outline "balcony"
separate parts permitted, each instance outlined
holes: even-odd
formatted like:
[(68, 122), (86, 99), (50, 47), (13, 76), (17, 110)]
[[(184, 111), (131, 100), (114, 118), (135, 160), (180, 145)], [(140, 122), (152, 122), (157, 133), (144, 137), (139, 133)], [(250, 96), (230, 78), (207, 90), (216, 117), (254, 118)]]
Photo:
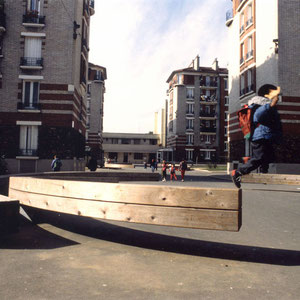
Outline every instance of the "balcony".
[(96, 74), (94, 77), (94, 81), (99, 81), (103, 82), (104, 80), (103, 76), (101, 75), (103, 74)]
[(216, 119), (216, 117), (217, 117), (215, 112), (203, 112), (201, 111), (199, 116), (201, 117), (199, 118), (211, 118)]
[(243, 56), (240, 60), (240, 65), (244, 64), (245, 61)]
[(38, 11), (29, 11), (24, 14), (23, 17), (23, 24), (24, 26), (33, 27), (44, 27), (45, 25), (45, 16), (40, 16), (38, 13)]
[(41, 109), (41, 105), (40, 103), (36, 103), (18, 102), (17, 105), (17, 109), (20, 110), (28, 110), (33, 111), (31, 110), (36, 110), (40, 111)]
[(252, 49), (251, 51), (247, 52), (246, 55), (246, 60), (251, 59), (253, 57), (253, 53), (254, 53)]
[(38, 150), (36, 149), (19, 149), (18, 154), (20, 156), (37, 156), (38, 154)]
[(233, 20), (233, 10), (228, 10), (226, 13), (226, 21), (225, 25), (228, 27), (230, 26)]
[(206, 82), (206, 80), (200, 80), (200, 87), (211, 88), (217, 88), (218, 86), (218, 85), (217, 81), (214, 81)]
[(186, 116), (194, 116), (194, 111), (186, 111)]
[(27, 57), (21, 57), (20, 62), (20, 68), (25, 69), (42, 69), (43, 67), (43, 58)]
[(200, 127), (200, 133), (216, 133), (216, 128), (214, 127)]
[(186, 131), (193, 131), (194, 129), (194, 127), (192, 126), (186, 126)]
[(205, 102), (205, 104), (213, 104), (213, 105), (217, 104), (217, 99), (216, 95), (206, 96), (208, 95), (201, 95), (200, 98), (200, 102)]

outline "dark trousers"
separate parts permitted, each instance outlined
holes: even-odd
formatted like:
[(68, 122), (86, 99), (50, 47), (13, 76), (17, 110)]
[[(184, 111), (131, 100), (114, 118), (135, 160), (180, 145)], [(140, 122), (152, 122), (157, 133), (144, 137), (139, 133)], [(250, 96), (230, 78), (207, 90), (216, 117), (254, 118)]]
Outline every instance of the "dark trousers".
[(269, 140), (262, 139), (260, 140), (253, 141), (251, 142), (252, 150), (252, 155), (250, 160), (245, 164), (237, 169), (241, 174), (247, 174), (254, 170), (258, 168), (261, 173), (268, 173), (269, 166), (269, 162), (270, 163), (274, 161), (274, 151), (272, 142)]

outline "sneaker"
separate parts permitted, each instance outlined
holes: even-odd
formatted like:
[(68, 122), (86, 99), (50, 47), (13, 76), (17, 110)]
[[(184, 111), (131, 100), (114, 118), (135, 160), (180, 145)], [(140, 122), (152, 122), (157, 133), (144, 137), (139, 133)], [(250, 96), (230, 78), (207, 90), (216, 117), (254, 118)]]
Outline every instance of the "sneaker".
[(238, 189), (239, 188), (241, 187), (241, 178), (242, 174), (238, 171), (236, 170), (232, 170), (231, 173), (231, 177), (232, 181)]

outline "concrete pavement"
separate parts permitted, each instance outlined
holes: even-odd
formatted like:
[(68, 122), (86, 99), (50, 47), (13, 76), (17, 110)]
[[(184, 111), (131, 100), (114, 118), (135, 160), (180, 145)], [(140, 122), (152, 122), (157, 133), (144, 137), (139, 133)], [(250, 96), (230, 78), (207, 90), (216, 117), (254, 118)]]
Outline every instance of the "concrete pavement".
[[(234, 299), (299, 299), (300, 291), (300, 191), (297, 186), (276, 186), (253, 184), (243, 184), (243, 225), (239, 233), (199, 230), (118, 222), (107, 222), (81, 217), (48, 213), (42, 215), (42, 223), (35, 225), (23, 216), (19, 233), (0, 237), (0, 299)], [(149, 183), (154, 184), (193, 186), (234, 187), (226, 173), (212, 173), (192, 171), (187, 173), (186, 181)]]

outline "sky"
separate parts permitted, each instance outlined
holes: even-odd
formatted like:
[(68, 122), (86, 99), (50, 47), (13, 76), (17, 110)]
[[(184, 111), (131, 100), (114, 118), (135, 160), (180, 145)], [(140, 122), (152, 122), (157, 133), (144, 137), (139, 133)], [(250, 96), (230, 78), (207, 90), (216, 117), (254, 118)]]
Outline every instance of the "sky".
[(201, 66), (210, 67), (216, 57), (220, 67), (227, 67), (227, 42), (228, 30), (225, 24), (226, 11), (232, 8), (232, 2), (227, 0), (95, 0), (95, 13), (91, 18), (89, 62), (105, 67), (107, 71), (106, 90), (104, 97), (104, 132), (141, 133), (147, 133), (154, 130), (154, 114), (164, 106), (168, 85), (166, 81), (172, 71), (188, 67), (194, 58), (199, 54)]

